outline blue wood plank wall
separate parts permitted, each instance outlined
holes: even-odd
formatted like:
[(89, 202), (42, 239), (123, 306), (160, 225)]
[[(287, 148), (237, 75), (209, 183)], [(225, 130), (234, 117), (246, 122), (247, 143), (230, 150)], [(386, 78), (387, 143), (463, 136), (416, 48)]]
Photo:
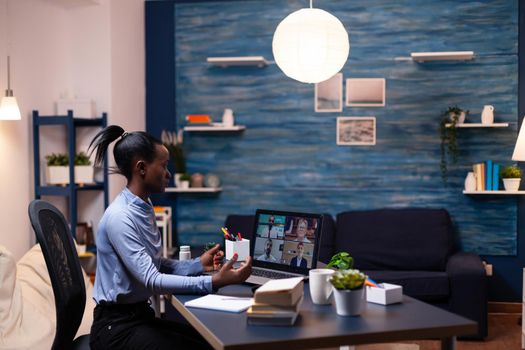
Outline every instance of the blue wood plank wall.
[[(464, 178), (473, 163), (488, 159), (505, 164), (509, 164), (516, 133), (517, 107), (517, 1), (466, 2), (462, 1), (370, 1), (365, 8), (360, 1), (319, 1), (317, 5), (338, 16), (349, 32), (351, 48), (349, 60), (342, 70), (344, 77), (386, 77), (387, 103), (384, 108), (345, 108), (341, 113), (315, 113), (313, 106), (313, 85), (302, 84), (286, 78), (275, 64), (264, 68), (212, 68), (206, 62), (207, 56), (240, 56), (261, 55), (272, 60), (271, 42), (274, 29), (282, 18), (305, 5), (305, 1), (268, 0), (195, 4), (179, 4), (175, 5), (176, 116), (179, 125), (183, 125), (185, 114), (209, 114), (219, 122), (224, 108), (233, 108), (237, 123), (248, 126), (246, 132), (230, 135), (186, 134), (185, 145), (188, 155), (190, 172), (215, 173), (222, 179), (224, 192), (216, 197), (181, 197), (177, 206), (179, 238), (184, 243), (201, 244), (217, 236), (220, 225), (228, 213), (253, 213), (257, 207), (332, 213), (343, 211), (385, 207), (444, 207), (449, 210), (460, 234), (463, 249), (484, 254), (507, 255), (516, 253), (516, 197), (471, 197), (461, 194)], [(471, 111), (470, 122), (480, 121), (480, 113), (484, 104), (495, 105), (497, 122), (512, 122), (508, 129), (463, 129), (459, 131), (461, 153), (458, 165), (451, 167), (449, 187), (442, 186), (439, 169), (439, 113), (449, 106), (456, 104)], [(336, 146), (336, 116), (376, 116), (378, 143), (374, 146)], [(456, 51), (475, 50), (476, 60), (467, 62), (423, 63), (401, 60), (413, 51)]]

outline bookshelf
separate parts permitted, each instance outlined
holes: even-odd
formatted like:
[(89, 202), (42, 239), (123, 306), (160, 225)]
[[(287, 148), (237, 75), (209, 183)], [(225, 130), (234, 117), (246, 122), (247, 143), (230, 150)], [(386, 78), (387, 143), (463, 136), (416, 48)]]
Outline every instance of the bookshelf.
[(465, 191), (464, 189), (463, 194), (470, 195), (525, 195), (525, 190), (513, 191), (500, 190), (496, 191)]
[(229, 132), (242, 131), (246, 129), (246, 126), (242, 125), (225, 126), (219, 125), (203, 125), (193, 126), (189, 125), (191, 126), (184, 126), (184, 131), (187, 132)]
[(166, 189), (165, 187), (165, 192), (170, 193), (218, 193), (222, 191), (222, 187), (193, 187), (187, 188), (171, 187), (167, 187)]
[[(490, 124), (474, 123), (462, 123), (460, 124), (456, 124), (456, 128), (504, 128), (509, 126), (509, 123), (494, 123)], [(444, 125), (448, 128), (450, 128), (453, 124), (449, 123)]]

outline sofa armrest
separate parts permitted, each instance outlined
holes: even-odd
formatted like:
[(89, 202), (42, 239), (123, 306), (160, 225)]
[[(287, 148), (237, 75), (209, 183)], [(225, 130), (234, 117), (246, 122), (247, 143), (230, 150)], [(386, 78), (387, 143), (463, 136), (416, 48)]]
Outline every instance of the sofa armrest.
[(487, 336), (487, 306), (488, 302), (487, 279), (483, 263), (481, 259), (477, 254), (462, 252), (458, 252), (450, 257), (447, 262), (446, 270), (450, 280), (450, 292), (449, 307), (451, 311), (478, 322), (478, 332), (475, 337), (482, 338)]

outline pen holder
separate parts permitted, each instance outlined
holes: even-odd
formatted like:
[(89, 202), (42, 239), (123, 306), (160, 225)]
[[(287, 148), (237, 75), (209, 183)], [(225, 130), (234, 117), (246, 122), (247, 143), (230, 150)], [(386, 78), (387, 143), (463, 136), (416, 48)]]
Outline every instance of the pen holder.
[(225, 244), (226, 258), (228, 260), (232, 259), (233, 256), (236, 252), (238, 255), (238, 261), (243, 261), (247, 259), (249, 255), (250, 249), (250, 240), (242, 239), (241, 241), (237, 241), (225, 240)]
[(366, 295), (368, 302), (380, 304), (385, 305), (402, 302), (403, 296), (403, 290), (402, 286), (387, 283), (383, 283), (378, 287), (366, 287), (367, 291)]

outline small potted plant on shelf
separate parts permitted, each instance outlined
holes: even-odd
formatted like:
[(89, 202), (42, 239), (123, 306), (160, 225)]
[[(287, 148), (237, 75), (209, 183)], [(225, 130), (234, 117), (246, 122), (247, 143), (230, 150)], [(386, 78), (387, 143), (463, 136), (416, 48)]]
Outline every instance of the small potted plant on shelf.
[(185, 173), (180, 175), (180, 188), (182, 189), (186, 189), (190, 187), (190, 183), (191, 177), (189, 174)]
[(183, 148), (183, 130), (181, 129), (177, 132), (163, 130), (161, 134), (161, 140), (164, 145), (169, 151), (170, 158), (175, 167), (174, 174), (175, 187), (181, 187), (180, 178), (186, 171), (186, 162), (184, 153)]
[(84, 152), (80, 152), (75, 155), (74, 161), (75, 183), (84, 184), (94, 183), (94, 169), (92, 165), (91, 161), (88, 155)]
[(69, 183), (69, 169), (68, 165), (69, 161), (67, 154), (61, 153), (52, 153), (52, 154), (45, 156), (47, 164), (46, 180), (47, 184), (52, 185), (61, 185)]
[(448, 178), (448, 158), (450, 158), (452, 164), (456, 164), (459, 153), (459, 149), (457, 143), (457, 125), (464, 123), (466, 116), (469, 112), (467, 109), (466, 111), (456, 106), (452, 107), (448, 107), (446, 111), (441, 114), (440, 127), (440, 134), (441, 142), (440, 146), (441, 154), (441, 158), (440, 167), (442, 180), (446, 185)]
[(364, 288), (366, 276), (358, 270), (354, 269), (337, 270), (331, 277), (330, 282), (332, 284), (336, 307), (337, 314), (343, 316), (358, 316), (362, 311), (365, 301), (365, 288)]
[(503, 168), (500, 175), (503, 181), (504, 185), (506, 191), (518, 191), (520, 184), (522, 174), (522, 170), (516, 165), (511, 165)]

